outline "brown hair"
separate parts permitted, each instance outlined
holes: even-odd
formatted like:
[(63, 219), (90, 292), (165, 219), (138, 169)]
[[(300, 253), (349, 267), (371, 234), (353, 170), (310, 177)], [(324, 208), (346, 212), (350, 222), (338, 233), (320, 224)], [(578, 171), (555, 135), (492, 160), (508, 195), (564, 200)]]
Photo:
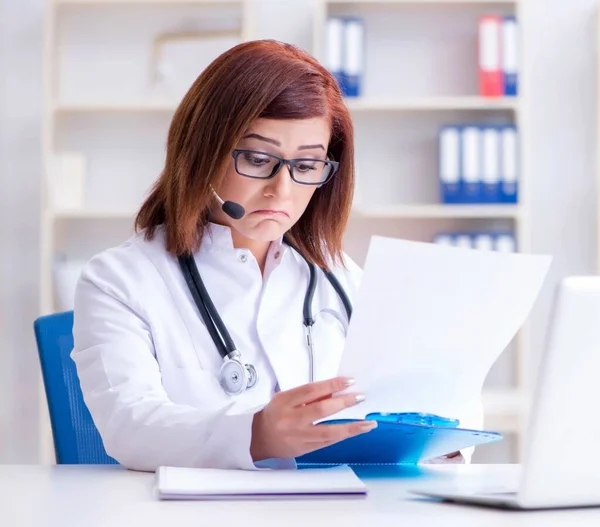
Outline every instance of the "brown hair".
[(354, 146), (352, 121), (334, 77), (312, 56), (292, 45), (270, 40), (261, 40), (239, 44), (221, 55), (208, 66), (190, 88), (177, 109), (170, 126), (167, 143), (166, 163), (163, 171), (137, 215), (135, 223), (136, 231), (145, 230), (145, 237), (152, 240), (159, 225), (165, 226), (167, 251), (176, 255), (188, 254), (199, 248), (209, 217), (209, 209), (213, 198), (211, 187), (218, 188), (227, 168), (231, 152), (252, 122), (258, 118), (293, 119), (328, 117), (332, 125), (328, 156), (341, 164), (337, 174), (323, 186), (317, 189), (304, 213), (287, 234), (293, 244), (313, 263), (329, 269), (328, 261), (341, 260), (342, 238), (349, 217), (354, 187)]

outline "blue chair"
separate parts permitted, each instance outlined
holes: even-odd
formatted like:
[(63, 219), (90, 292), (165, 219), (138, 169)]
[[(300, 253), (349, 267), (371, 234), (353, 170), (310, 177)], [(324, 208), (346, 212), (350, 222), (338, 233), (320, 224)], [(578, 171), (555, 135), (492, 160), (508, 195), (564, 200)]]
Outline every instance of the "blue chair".
[(57, 464), (119, 464), (106, 453), (100, 435), (84, 402), (75, 365), (70, 356), (73, 346), (73, 311), (41, 316), (34, 323), (34, 328), (49, 411)]

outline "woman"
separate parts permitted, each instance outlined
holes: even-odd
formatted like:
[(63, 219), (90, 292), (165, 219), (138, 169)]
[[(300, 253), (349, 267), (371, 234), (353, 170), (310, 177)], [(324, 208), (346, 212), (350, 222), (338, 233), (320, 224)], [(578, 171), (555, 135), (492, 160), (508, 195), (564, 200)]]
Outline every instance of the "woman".
[[(335, 377), (348, 325), (348, 308), (324, 272), (329, 270), (352, 301), (360, 279), (360, 269), (341, 251), (341, 241), (351, 207), (354, 179), (353, 125), (334, 78), (314, 58), (290, 45), (269, 41), (257, 41), (238, 45), (215, 60), (197, 79), (176, 111), (169, 131), (165, 169), (136, 217), (136, 235), (123, 245), (100, 254), (87, 263), (76, 292), (73, 359), (76, 363), (84, 397), (109, 454), (128, 468), (153, 471), (161, 465), (224, 468), (293, 467), (294, 457), (373, 429), (376, 422), (314, 426), (313, 422), (361, 401), (363, 396), (346, 391), (353, 381)], [(309, 353), (303, 320), (304, 297), (311, 275), (309, 263), (316, 264), (316, 288), (311, 304), (314, 321), (310, 337), (316, 344), (316, 353)], [(230, 334), (233, 348), (219, 338), (224, 332), (211, 324), (211, 302)]]

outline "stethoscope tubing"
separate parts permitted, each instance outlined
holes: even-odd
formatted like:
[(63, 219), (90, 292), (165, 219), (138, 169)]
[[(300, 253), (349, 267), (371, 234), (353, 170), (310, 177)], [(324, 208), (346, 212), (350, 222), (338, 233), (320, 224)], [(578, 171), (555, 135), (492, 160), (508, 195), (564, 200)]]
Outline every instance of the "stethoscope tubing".
[[(235, 344), (212, 300), (201, 277), (194, 259), (193, 255), (182, 255), (177, 257), (187, 285), (198, 308), (201, 316), (214, 343), (223, 359), (237, 352)], [(311, 262), (286, 239), (283, 240), (296, 251), (307, 263), (309, 270), (309, 282), (303, 305), (303, 324), (306, 329), (307, 342), (310, 353), (310, 381), (314, 381), (314, 343), (312, 337), (312, 327), (315, 321), (312, 315), (312, 305), (316, 289), (317, 277), (316, 265)], [(352, 306), (350, 300), (338, 279), (330, 271), (322, 270), (326, 277), (338, 295), (345, 309), (349, 322), (352, 315)]]

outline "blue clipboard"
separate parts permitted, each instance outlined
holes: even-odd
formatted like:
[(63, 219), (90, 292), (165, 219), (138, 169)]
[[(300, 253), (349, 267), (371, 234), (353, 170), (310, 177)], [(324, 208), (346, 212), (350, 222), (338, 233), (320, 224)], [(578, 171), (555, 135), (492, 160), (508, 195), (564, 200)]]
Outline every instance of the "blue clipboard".
[[(386, 465), (415, 464), (419, 462), (441, 456), (467, 448), (501, 440), (503, 436), (496, 432), (458, 428), (459, 421), (431, 414), (413, 413), (373, 413), (367, 415), (364, 419), (378, 421), (378, 427), (367, 433), (356, 436), (296, 458), (297, 465), (329, 465), (336, 464), (359, 465)], [(321, 425), (353, 422), (358, 420), (348, 419), (323, 421)]]

